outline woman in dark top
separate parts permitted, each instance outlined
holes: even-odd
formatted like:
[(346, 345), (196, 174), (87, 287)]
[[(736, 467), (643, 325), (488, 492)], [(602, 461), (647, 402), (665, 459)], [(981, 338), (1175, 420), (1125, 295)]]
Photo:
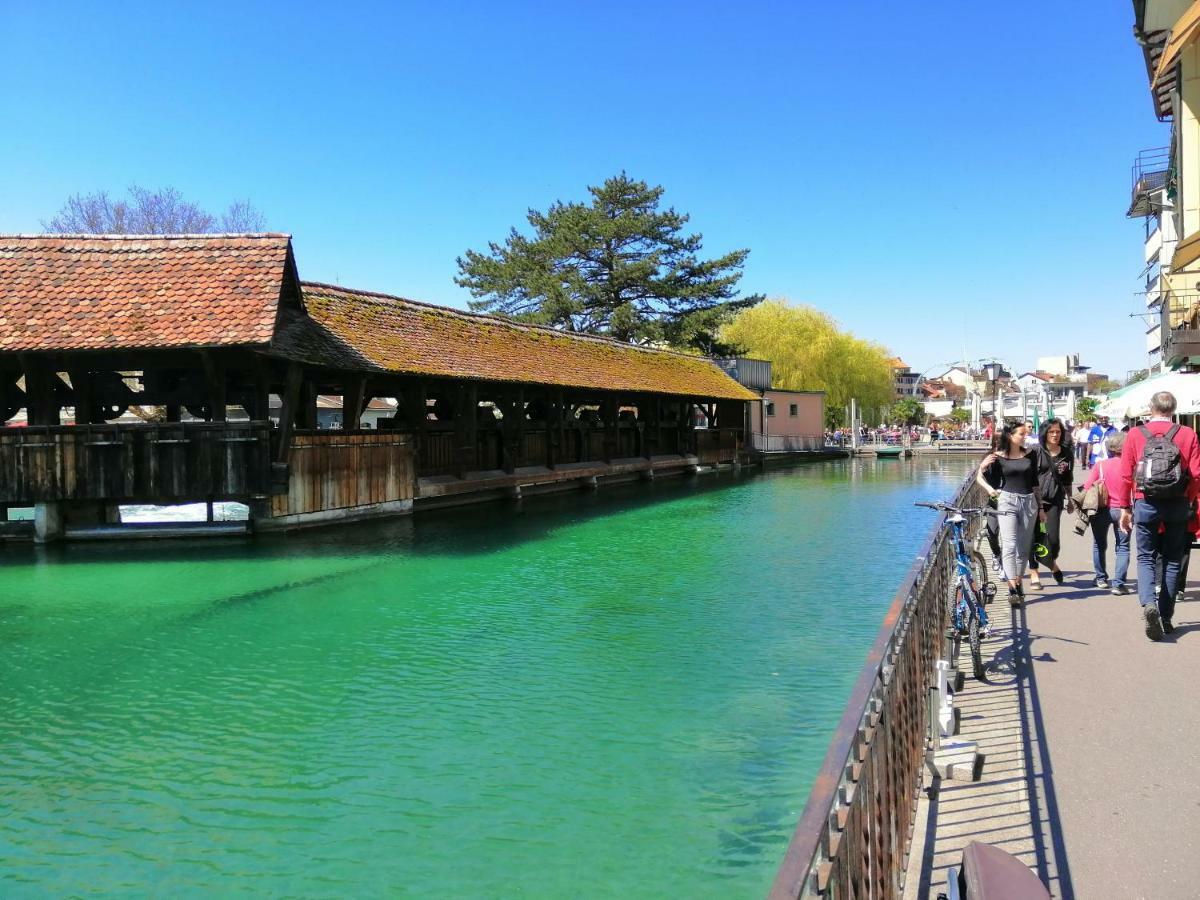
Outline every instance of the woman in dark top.
[[(1039, 469), (1036, 450), (1028, 452), (1024, 449), (1025, 429), (1024, 424), (1004, 425), (998, 450), (984, 457), (975, 479), (997, 502), (1003, 572), (1008, 583), (1010, 604), (1020, 607), (1024, 596), (1022, 580), (1028, 561), (1035, 521), (1045, 516), (1040, 509)], [(994, 467), (1000, 470), (1000, 488), (989, 485), (985, 472)]]
[(1030, 556), (1030, 574), (1031, 590), (1042, 590), (1038, 572), (1039, 558), (1034, 550), (1041, 542), (1048, 552), (1042, 561), (1049, 565), (1056, 583), (1063, 584), (1063, 575), (1057, 563), (1060, 546), (1060, 524), (1062, 512), (1070, 497), (1073, 478), (1074, 458), (1072, 440), (1063, 422), (1053, 417), (1041, 426), (1037, 452), (1039, 472), (1040, 508), (1044, 514), (1045, 532), (1044, 540), (1039, 542), (1036, 526)]

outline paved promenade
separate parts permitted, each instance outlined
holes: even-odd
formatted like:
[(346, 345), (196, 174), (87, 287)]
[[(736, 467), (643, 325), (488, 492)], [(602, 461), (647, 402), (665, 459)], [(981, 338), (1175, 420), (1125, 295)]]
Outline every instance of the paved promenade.
[[(1092, 586), (1091, 537), (1072, 533), (1073, 517), (1064, 517), (1063, 587), (1048, 579), (1043, 593), (1027, 592), (1027, 606), (1010, 617), (1007, 602), (994, 603), (993, 635), (983, 648), (990, 667), (987, 685), (969, 679), (956, 701), (962, 716), (961, 738), (977, 741), (986, 758), (980, 783), (944, 782), (938, 798), (920, 802), (905, 896), (934, 897), (944, 888), (947, 866), (958, 864), (962, 848), (971, 840), (987, 841), (1015, 854), (1040, 875), (1056, 898), (1195, 898), (1200, 896), (1200, 584), (1193, 576), (1187, 601), (1176, 607), (1175, 633), (1154, 644), (1145, 637), (1135, 596), (1115, 596)], [(1134, 557), (1129, 577), (1137, 578)], [(1200, 576), (1200, 558), (1191, 571)]]

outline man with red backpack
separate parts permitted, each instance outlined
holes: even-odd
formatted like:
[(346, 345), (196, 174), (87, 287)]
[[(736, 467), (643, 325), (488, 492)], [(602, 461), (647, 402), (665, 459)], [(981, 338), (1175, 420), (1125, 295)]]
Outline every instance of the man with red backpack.
[[(1158, 391), (1151, 399), (1151, 418), (1144, 424), (1130, 430), (1121, 457), (1121, 480), (1116, 489), (1122, 511), (1120, 526), (1125, 531), (1137, 530), (1138, 591), (1147, 637), (1154, 642), (1174, 631), (1172, 621), (1182, 560), (1191, 547), (1188, 526), (1190, 507), (1200, 493), (1200, 443), (1193, 429), (1172, 423), (1177, 401), (1169, 391)], [(1155, 555), (1161, 555), (1163, 562), (1163, 589), (1155, 601)]]

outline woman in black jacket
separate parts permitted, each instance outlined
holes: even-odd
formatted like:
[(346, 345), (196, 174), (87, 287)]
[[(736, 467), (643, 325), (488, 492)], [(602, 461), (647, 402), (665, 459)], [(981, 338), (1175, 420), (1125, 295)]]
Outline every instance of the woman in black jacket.
[(1030, 590), (1042, 590), (1038, 568), (1039, 562), (1048, 566), (1055, 581), (1061, 585), (1064, 577), (1057, 563), (1060, 547), (1060, 522), (1064, 506), (1069, 503), (1073, 481), (1074, 459), (1072, 439), (1061, 419), (1053, 418), (1046, 421), (1039, 430), (1038, 463), (1041, 510), (1044, 514), (1044, 534), (1039, 534), (1042, 528), (1035, 528), (1030, 558)]

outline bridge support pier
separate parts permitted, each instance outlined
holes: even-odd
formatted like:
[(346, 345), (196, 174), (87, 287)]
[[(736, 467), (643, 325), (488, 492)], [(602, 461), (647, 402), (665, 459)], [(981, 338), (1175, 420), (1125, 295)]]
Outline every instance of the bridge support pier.
[(34, 511), (35, 543), (43, 544), (62, 540), (65, 536), (65, 512), (63, 503), (55, 502), (35, 504)]

